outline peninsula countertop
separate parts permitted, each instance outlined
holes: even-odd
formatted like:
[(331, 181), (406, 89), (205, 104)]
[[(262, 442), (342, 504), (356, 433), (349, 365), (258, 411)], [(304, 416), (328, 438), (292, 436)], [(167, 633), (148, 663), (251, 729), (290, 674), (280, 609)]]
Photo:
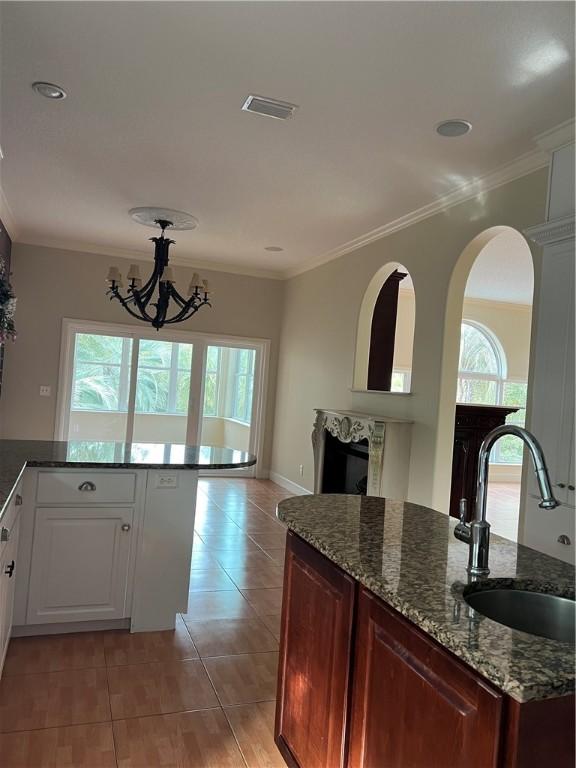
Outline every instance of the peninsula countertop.
[(18, 480), (26, 467), (69, 468), (161, 469), (168, 467), (177, 470), (197, 470), (232, 469), (253, 466), (256, 462), (256, 457), (246, 452), (223, 447), (169, 443), (128, 443), (109, 441), (58, 441), (0, 440), (0, 518)]
[[(449, 516), (419, 505), (381, 498), (344, 495), (306, 495), (283, 500), (278, 506), (278, 518), (293, 531), (373, 593), (379, 597), (496, 686), (520, 702), (561, 696), (575, 691), (574, 646), (513, 630), (472, 610), (464, 600), (463, 591), (469, 584), (467, 571), (468, 547), (453, 537), (453, 530), (457, 521)], [(493, 586), (512, 581), (515, 586), (573, 597), (575, 570), (571, 565), (493, 534), (490, 546), (490, 574), (487, 581)]]

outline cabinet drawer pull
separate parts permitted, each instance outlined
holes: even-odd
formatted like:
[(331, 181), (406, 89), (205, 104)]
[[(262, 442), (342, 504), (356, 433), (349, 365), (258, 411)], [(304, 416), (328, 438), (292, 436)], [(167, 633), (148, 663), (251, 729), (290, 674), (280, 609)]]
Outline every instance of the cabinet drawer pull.
[(557, 487), (563, 489), (567, 486), (566, 485), (565, 483), (557, 483)]
[(574, 491), (576, 488), (573, 484), (569, 484), (568, 487), (568, 488), (570, 491)]
[(15, 566), (15, 562), (16, 561), (12, 560), (11, 564), (7, 566), (4, 573), (10, 578), (11, 578), (14, 572)]
[(125, 532), (130, 531), (131, 527), (130, 524), (126, 524), (126, 523), (121, 525), (121, 530)]
[(15, 499), (15, 506), (21, 506), (23, 503), (23, 499), (21, 495), (20, 494), (16, 494)]
[(563, 534), (558, 537), (557, 542), (564, 545), (568, 545), (572, 544), (570, 539), (567, 535)]
[(93, 482), (89, 481), (84, 481), (78, 486), (78, 490), (80, 491), (87, 492), (91, 492), (96, 491), (96, 486)]
[(4, 527), (2, 527), (0, 533), (0, 542), (5, 542), (9, 541), (10, 534), (10, 530)]

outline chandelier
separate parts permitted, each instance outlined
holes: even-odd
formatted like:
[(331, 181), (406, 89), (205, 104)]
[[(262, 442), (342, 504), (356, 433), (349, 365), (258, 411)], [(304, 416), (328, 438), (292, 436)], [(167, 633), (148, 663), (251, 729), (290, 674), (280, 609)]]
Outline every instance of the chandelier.
[[(122, 276), (119, 269), (113, 266), (109, 269), (107, 280), (109, 287), (107, 293), (111, 300), (117, 299), (128, 313), (139, 320), (149, 323), (158, 330), (166, 324), (175, 324), (186, 320), (196, 313), (202, 306), (211, 306), (209, 299), (209, 286), (207, 280), (201, 280), (197, 272), (193, 274), (188, 290), (188, 299), (181, 295), (175, 287), (175, 281), (172, 268), (168, 266), (169, 258), (169, 246), (175, 242), (165, 236), (165, 230), (174, 224), (167, 219), (155, 219), (155, 223), (161, 228), (161, 236), (150, 238), (155, 244), (154, 268), (150, 278), (143, 285), (138, 265), (132, 264), (127, 274), (128, 285), (125, 296), (119, 291), (123, 287)], [(174, 306), (173, 313), (169, 317), (170, 303)], [(156, 302), (152, 300), (156, 294)]]

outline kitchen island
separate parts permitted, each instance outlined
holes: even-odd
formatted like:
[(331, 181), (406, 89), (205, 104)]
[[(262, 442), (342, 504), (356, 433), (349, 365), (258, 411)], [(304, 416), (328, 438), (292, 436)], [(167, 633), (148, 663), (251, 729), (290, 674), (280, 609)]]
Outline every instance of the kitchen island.
[(194, 527), (198, 471), (204, 470), (236, 469), (256, 464), (254, 455), (227, 448), (166, 443), (132, 443), (81, 441), (64, 442), (1, 440), (0, 453), (0, 670), (10, 635), (26, 635), (124, 627), (136, 631), (173, 629), (177, 612), (186, 610)]
[(490, 577), (469, 583), (466, 567), (469, 549), (452, 535), (456, 521), (436, 511), (413, 504), (377, 498), (340, 495), (300, 496), (280, 502), (277, 516), (289, 528), (285, 574), (276, 729), (276, 742), (290, 765), (362, 768), (378, 766), (480, 768), (574, 765), (574, 645), (514, 630), (474, 611), (465, 600), (470, 591), (506, 586), (574, 598), (574, 568), (570, 565), (497, 536), (491, 536)]

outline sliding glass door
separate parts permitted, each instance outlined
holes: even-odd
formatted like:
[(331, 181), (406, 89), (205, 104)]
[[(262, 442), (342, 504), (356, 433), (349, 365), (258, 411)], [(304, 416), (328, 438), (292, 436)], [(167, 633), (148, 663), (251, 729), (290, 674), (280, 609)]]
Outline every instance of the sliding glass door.
[(263, 437), (264, 385), (268, 348), (267, 342), (259, 341), (218, 339), (207, 335), (173, 331), (152, 336), (149, 332), (139, 332), (131, 327), (64, 321), (61, 378), (59, 389), (59, 420), (56, 439), (104, 442), (191, 443), (230, 448), (258, 453)]
[(250, 439), (252, 420), (254, 381), (256, 354), (255, 349), (232, 346), (208, 345), (206, 352), (206, 363), (204, 371), (204, 392), (201, 431), (201, 440), (202, 444), (219, 445), (246, 451), (250, 450)]

